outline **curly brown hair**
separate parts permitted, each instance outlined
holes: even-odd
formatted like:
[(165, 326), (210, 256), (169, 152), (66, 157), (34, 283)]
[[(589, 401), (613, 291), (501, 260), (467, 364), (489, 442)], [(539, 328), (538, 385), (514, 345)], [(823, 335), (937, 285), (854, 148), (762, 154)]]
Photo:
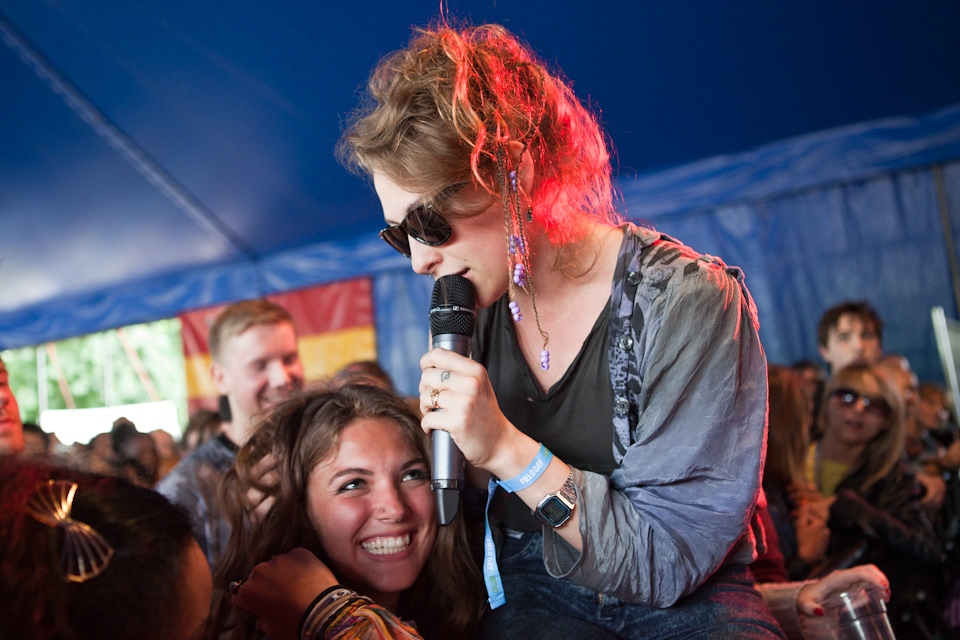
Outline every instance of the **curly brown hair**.
[[(595, 116), (577, 99), (568, 83), (541, 63), (531, 49), (502, 26), (491, 24), (457, 29), (444, 23), (436, 27), (418, 29), (406, 48), (383, 57), (369, 78), (367, 99), (349, 119), (338, 146), (339, 159), (349, 168), (370, 174), (380, 172), (405, 189), (432, 197), (457, 184), (474, 181), (497, 197), (497, 162), (511, 143), (519, 143), (531, 153), (536, 169), (530, 195), (532, 209), (544, 225), (552, 243), (560, 247), (581, 240), (577, 214), (613, 224), (619, 219), (613, 205), (610, 158), (605, 136)], [(467, 217), (480, 211), (450, 202), (443, 215)]]
[[(230, 581), (249, 574), (256, 564), (302, 546), (327, 563), (328, 559), (308, 515), (307, 489), (311, 472), (333, 452), (344, 429), (360, 418), (385, 417), (395, 422), (399, 431), (425, 459), (429, 459), (427, 439), (406, 401), (394, 393), (368, 384), (348, 384), (341, 386), (316, 386), (275, 407), (239, 452), (235, 465), (224, 475), (219, 494), (233, 531), (223, 561), (215, 575), (215, 584), (222, 592), (215, 610), (210, 637), (263, 638), (264, 634), (255, 628), (255, 618), (241, 611), (232, 611), (226, 587)], [(417, 628), (425, 638), (469, 637), (483, 609), (482, 584), (478, 563), (472, 556), (462, 516), (449, 526), (439, 528), (432, 554), (415, 584), (401, 596), (399, 616), (416, 621)], [(263, 514), (246, 498), (252, 488), (273, 502)]]

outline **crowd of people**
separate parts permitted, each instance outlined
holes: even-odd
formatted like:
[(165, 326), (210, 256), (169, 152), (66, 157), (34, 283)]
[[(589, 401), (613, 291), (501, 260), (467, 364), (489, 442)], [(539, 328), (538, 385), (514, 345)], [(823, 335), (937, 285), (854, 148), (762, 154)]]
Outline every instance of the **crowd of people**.
[(899, 638), (954, 638), (959, 627), (955, 550), (960, 492), (957, 476), (960, 448), (957, 424), (951, 424), (951, 399), (940, 384), (924, 383), (928, 406), (921, 409), (918, 379), (903, 355), (883, 353), (883, 319), (866, 301), (846, 301), (824, 312), (817, 331), (820, 353), (829, 370), (811, 382), (807, 362), (795, 367), (768, 364), (769, 396), (768, 448), (763, 485), (791, 580), (817, 577), (835, 569), (865, 562), (876, 564), (888, 578), (893, 595), (888, 614)]
[[(0, 360), (0, 543), (10, 559), (0, 563), (0, 637), (307, 640), (353, 638), (827, 638), (831, 629), (824, 602), (834, 593), (868, 587), (888, 603), (890, 622), (900, 638), (951, 638), (960, 628), (955, 542), (960, 523), (960, 449), (947, 395), (937, 384), (919, 384), (905, 359), (883, 353), (883, 320), (864, 302), (846, 302), (824, 312), (817, 338), (825, 369), (810, 360), (790, 366), (767, 363), (759, 338), (757, 312), (741, 272), (662, 233), (622, 221), (614, 208), (607, 143), (596, 118), (524, 43), (499, 25), (457, 28), (443, 25), (418, 30), (407, 47), (382, 59), (370, 76), (367, 99), (347, 121), (338, 151), (345, 165), (370, 177), (388, 225), (379, 235), (424, 275), (465, 277), (475, 291), (477, 310), (470, 357), (437, 347), (422, 356), (418, 397), (402, 399), (376, 362), (354, 362), (329, 380), (306, 381), (291, 314), (275, 303), (252, 299), (227, 306), (210, 327), (211, 373), (221, 397), (220, 410), (196, 412), (178, 443), (123, 419), (72, 457), (53, 455), (43, 433), (24, 426)], [(467, 462), (458, 517), (441, 527), (431, 486), (429, 431), (447, 430)]]

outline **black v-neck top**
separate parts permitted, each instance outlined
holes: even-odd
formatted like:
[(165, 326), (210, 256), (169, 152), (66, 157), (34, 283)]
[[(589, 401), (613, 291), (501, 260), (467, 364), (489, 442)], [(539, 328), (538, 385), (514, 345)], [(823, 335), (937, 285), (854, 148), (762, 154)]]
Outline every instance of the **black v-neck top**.
[[(613, 456), (613, 397), (607, 350), (609, 302), (597, 319), (580, 351), (564, 375), (544, 394), (523, 357), (513, 325), (508, 298), (504, 296), (489, 308), (480, 312), (473, 342), (473, 358), (486, 367), (501, 410), (518, 429), (542, 443), (563, 461), (578, 469), (610, 475), (617, 466)], [(491, 507), (491, 514), (509, 528), (521, 531), (540, 531), (539, 523), (520, 499), (499, 489)], [(534, 322), (533, 318), (525, 317), (521, 322)], [(549, 333), (551, 327), (543, 327)]]

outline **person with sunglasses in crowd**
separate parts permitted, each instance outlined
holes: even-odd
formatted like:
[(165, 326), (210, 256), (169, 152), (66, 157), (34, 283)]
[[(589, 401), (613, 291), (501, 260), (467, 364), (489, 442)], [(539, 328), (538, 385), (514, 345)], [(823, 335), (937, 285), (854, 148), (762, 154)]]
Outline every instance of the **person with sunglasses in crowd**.
[(480, 488), (476, 520), (485, 520), (484, 572), (490, 607), (481, 627), (484, 637), (660, 638), (672, 633), (677, 637), (758, 638), (783, 637), (753, 584), (747, 565), (754, 558), (766, 411), (765, 357), (758, 338), (758, 317), (740, 271), (694, 251), (665, 234), (623, 221), (613, 203), (610, 156), (597, 117), (576, 98), (570, 85), (544, 65), (527, 45), (498, 24), (463, 28), (442, 24), (416, 31), (408, 47), (383, 58), (369, 78), (368, 99), (348, 121), (338, 150), (345, 164), (371, 177), (388, 225), (379, 235), (410, 260), (413, 270), (436, 279), (456, 273), (472, 283), (479, 309), (471, 359), (437, 347), (422, 357), (419, 389), (424, 431), (447, 430), (470, 464), (470, 476)]
[(926, 638), (945, 631), (937, 603), (942, 585), (939, 581), (941, 549), (921, 501), (922, 491), (915, 477), (902, 460), (905, 431), (904, 406), (900, 395), (877, 366), (857, 363), (839, 370), (827, 382), (819, 415), (821, 438), (810, 446), (806, 464), (808, 488), (798, 492), (794, 499), (826, 520), (831, 533), (825, 562), (812, 570), (812, 578), (834, 569), (864, 563), (873, 563), (890, 579), (890, 620), (898, 638)]

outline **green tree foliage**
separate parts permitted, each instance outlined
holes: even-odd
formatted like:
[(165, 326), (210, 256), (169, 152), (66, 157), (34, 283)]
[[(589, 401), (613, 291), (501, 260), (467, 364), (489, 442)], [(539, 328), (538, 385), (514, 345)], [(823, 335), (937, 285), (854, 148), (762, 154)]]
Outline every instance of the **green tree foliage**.
[(37, 373), (35, 347), (26, 347), (18, 349), (7, 350), (0, 353), (8, 371), (9, 383), (17, 399), (20, 408), (21, 416), (24, 421), (38, 422), (38, 396)]
[[(89, 408), (147, 402), (153, 400), (122, 345), (116, 330), (63, 340), (54, 343), (59, 364), (77, 408)], [(179, 319), (169, 319), (124, 328), (128, 343), (136, 353), (154, 386), (160, 400), (171, 400), (175, 403), (181, 425), (187, 421), (186, 383)], [(2, 356), (10, 373), (10, 381), (25, 421), (38, 421), (40, 409), (37, 358), (46, 369), (47, 409), (68, 408), (58, 382), (58, 372), (44, 345), (3, 351)]]

